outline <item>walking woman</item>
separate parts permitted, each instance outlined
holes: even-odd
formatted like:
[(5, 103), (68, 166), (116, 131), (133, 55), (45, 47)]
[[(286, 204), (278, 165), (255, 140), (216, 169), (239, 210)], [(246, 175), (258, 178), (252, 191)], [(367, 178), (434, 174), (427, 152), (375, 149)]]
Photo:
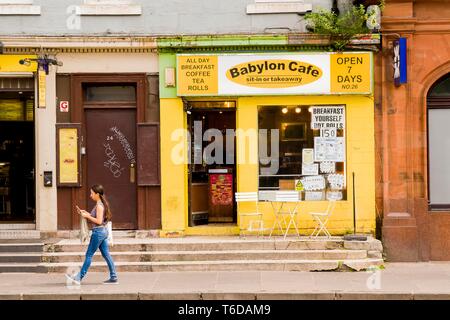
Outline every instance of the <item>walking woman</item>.
[(90, 198), (97, 203), (90, 213), (84, 210), (81, 210), (81, 215), (93, 224), (91, 239), (86, 254), (85, 260), (80, 272), (74, 277), (66, 274), (66, 278), (73, 283), (80, 285), (90, 266), (95, 252), (99, 249), (108, 266), (110, 274), (110, 278), (102, 283), (107, 284), (118, 284), (118, 280), (113, 260), (109, 252), (108, 243), (108, 233), (106, 225), (108, 221), (111, 221), (112, 215), (109, 204), (104, 195), (104, 189), (102, 185), (92, 185), (90, 192)]

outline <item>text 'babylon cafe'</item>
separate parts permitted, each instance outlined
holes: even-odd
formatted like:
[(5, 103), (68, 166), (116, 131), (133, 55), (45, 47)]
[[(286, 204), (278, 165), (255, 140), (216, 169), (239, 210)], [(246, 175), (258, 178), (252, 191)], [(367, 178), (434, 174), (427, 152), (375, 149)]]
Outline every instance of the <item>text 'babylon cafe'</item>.
[[(373, 88), (373, 54), (368, 52), (322, 53), (292, 54), (176, 54), (160, 63), (162, 220), (162, 234), (199, 235), (235, 235), (239, 233), (239, 210), (250, 204), (236, 205), (235, 192), (259, 192), (259, 210), (263, 215), (265, 234), (269, 234), (275, 220), (271, 193), (278, 191), (297, 191), (300, 197), (296, 219), (301, 235), (310, 235), (316, 224), (308, 213), (325, 211), (330, 199), (336, 200), (327, 228), (334, 235), (340, 235), (353, 230), (353, 213), (355, 204), (358, 232), (374, 233), (376, 220), (375, 209), (374, 111)], [(356, 195), (353, 203), (353, 187)], [(274, 234), (281, 233), (276, 227)]]

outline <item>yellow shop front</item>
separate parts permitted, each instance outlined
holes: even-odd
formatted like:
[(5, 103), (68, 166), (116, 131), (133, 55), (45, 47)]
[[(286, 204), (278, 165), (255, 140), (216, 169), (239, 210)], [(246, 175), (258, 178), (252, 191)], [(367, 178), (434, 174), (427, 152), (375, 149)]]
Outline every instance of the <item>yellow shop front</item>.
[(29, 55), (17, 55), (1, 54), (0, 59), (0, 230), (15, 230), (36, 229), (36, 185), (35, 181), (36, 163), (36, 149), (40, 146), (36, 146), (35, 140), (39, 128), (38, 123), (35, 119), (35, 96), (39, 98), (39, 103), (43, 104), (41, 97), (45, 90), (45, 85), (38, 88), (40, 95), (36, 95), (37, 80), (46, 77), (45, 72), (39, 71), (36, 61), (37, 56)]
[[(337, 201), (327, 226), (332, 235), (340, 235), (354, 231), (353, 215), (356, 215), (356, 232), (374, 234), (376, 222), (375, 205), (374, 112), (373, 87), (373, 55), (369, 52), (321, 53), (222, 54), (176, 55), (171, 65), (166, 63), (162, 72), (161, 85), (176, 88), (176, 96), (161, 94), (161, 152), (162, 236), (203, 235), (237, 235), (242, 223), (235, 197), (235, 192), (256, 192), (260, 195), (283, 190), (298, 191), (300, 198), (296, 220), (301, 235), (310, 235), (316, 225), (309, 213), (324, 211), (330, 199)], [(258, 202), (267, 236), (276, 221), (272, 204), (262, 200)], [(280, 234), (276, 227), (272, 234)], [(296, 233), (293, 228), (288, 234)], [(176, 70), (176, 78), (171, 79)]]

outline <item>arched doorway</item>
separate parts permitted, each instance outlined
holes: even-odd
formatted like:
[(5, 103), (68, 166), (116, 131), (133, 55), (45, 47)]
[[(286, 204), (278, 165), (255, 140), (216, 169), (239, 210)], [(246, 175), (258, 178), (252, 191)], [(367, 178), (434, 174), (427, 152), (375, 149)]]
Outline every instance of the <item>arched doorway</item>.
[(430, 89), (427, 95), (428, 127), (428, 196), (430, 210), (435, 211), (441, 211), (443, 210), (450, 211), (450, 132), (449, 128), (450, 122), (450, 73), (437, 81)]
[(450, 260), (450, 154), (450, 73), (448, 73), (433, 84), (427, 94), (427, 133), (428, 177), (427, 181), (428, 197), (427, 196), (428, 204), (427, 227), (422, 228), (422, 232), (427, 233), (429, 253), (429, 260)]

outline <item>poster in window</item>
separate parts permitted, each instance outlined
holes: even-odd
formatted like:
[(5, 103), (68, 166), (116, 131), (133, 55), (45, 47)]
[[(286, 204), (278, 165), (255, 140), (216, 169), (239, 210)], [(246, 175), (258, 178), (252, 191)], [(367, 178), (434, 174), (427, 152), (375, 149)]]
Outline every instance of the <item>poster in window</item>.
[(340, 130), (345, 128), (345, 110), (344, 106), (311, 106), (311, 129), (318, 129), (322, 130), (325, 129), (329, 129)]
[(1, 99), (0, 102), (0, 121), (21, 121), (24, 119), (23, 104), (21, 100), (17, 99)]
[(326, 199), (329, 200), (334, 200), (338, 201), (343, 199), (343, 193), (340, 191), (327, 191), (326, 195)]
[(315, 137), (314, 139), (315, 161), (319, 162), (324, 161), (345, 162), (345, 143), (343, 137), (331, 138)]
[(301, 179), (303, 186), (305, 191), (316, 191), (325, 189), (326, 184), (325, 179), (323, 176), (308, 176)]
[(34, 100), (27, 100), (26, 103), (26, 121), (33, 121), (34, 119)]
[(336, 169), (336, 163), (331, 161), (322, 161), (324, 162), (320, 162), (320, 172), (323, 173), (327, 174), (331, 173), (335, 173)]
[(345, 179), (343, 174), (329, 174), (327, 178), (327, 179), (330, 184), (331, 189), (334, 189), (341, 190), (344, 188), (345, 184)]
[(212, 205), (216, 206), (218, 205), (222, 206), (226, 206), (233, 205), (233, 174), (210, 174), (210, 189), (211, 195), (210, 193), (211, 201)]
[(79, 166), (78, 153), (78, 128), (68, 127), (66, 128), (59, 128), (58, 133), (58, 162), (59, 160), (58, 184), (63, 185), (77, 185), (79, 182), (79, 177), (78, 172)]
[(302, 164), (302, 175), (318, 175), (319, 173), (319, 164), (314, 164), (314, 163), (312, 164)]
[(310, 148), (304, 148), (302, 151), (302, 162), (303, 164), (307, 164), (309, 165), (314, 163), (314, 149)]
[(305, 192), (305, 201), (320, 201), (324, 199), (324, 191), (309, 191)]

